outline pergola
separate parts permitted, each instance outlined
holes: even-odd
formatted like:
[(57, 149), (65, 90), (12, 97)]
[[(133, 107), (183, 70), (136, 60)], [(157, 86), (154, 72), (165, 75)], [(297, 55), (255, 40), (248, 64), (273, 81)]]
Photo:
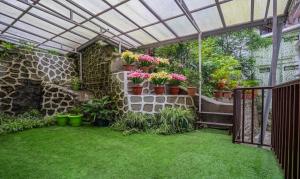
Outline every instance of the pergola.
[[(270, 86), (274, 85), (276, 81), (276, 69), (283, 21), (287, 16), (292, 0), (84, 0), (0, 0), (0, 39), (20, 44), (20, 40), (30, 42), (36, 47), (44, 49), (56, 50), (62, 53), (67, 53), (71, 52), (75, 53), (92, 43), (101, 40), (113, 45), (127, 49), (142, 48), (148, 48), (181, 41), (198, 38), (199, 42), (199, 70), (201, 75), (201, 39), (206, 36), (215, 35), (245, 28), (258, 26), (273, 23), (273, 46), (272, 69), (270, 75)], [(201, 105), (201, 85), (199, 88), (199, 102)], [(271, 100), (270, 93), (267, 98), (267, 102)]]

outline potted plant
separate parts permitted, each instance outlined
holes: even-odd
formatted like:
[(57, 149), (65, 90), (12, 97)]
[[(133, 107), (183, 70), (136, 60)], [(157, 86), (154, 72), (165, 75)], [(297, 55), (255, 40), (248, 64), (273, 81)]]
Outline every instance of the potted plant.
[(89, 101), (83, 105), (83, 110), (85, 114), (86, 115), (87, 115), (91, 123), (92, 123), (97, 126), (108, 126), (110, 122), (111, 121), (112, 121), (115, 116), (116, 112), (117, 113), (115, 104), (114, 103), (108, 96), (106, 96), (100, 99), (93, 99)]
[[(259, 82), (256, 80), (246, 80), (242, 82), (242, 86), (245, 87), (254, 87), (259, 85)], [(257, 94), (257, 92), (258, 91), (254, 90), (254, 97), (252, 94), (252, 90), (245, 90), (244, 94), (241, 95), (243, 95), (242, 98), (245, 99), (249, 99), (247, 100), (254, 98), (252, 99), (256, 98)]]
[(135, 68), (134, 67), (133, 63), (137, 61), (138, 58), (139, 57), (132, 52), (130, 51), (126, 51), (122, 53), (121, 56), (121, 57), (125, 63), (123, 66), (125, 71), (131, 71)]
[(160, 95), (164, 94), (165, 90), (165, 86), (164, 86), (166, 82), (170, 79), (170, 75), (167, 73), (163, 71), (162, 72), (152, 73), (149, 78), (150, 82), (154, 84), (155, 86), (154, 88), (155, 94)]
[(149, 71), (151, 67), (155, 61), (156, 60), (152, 57), (148, 55), (140, 55), (138, 58), (140, 69), (144, 72), (149, 72)]
[(180, 90), (179, 86), (181, 82), (185, 81), (186, 79), (186, 77), (184, 75), (180, 74), (172, 73), (171, 75), (170, 73), (170, 78), (171, 78), (169, 82), (171, 86), (170, 89), (170, 93), (173, 95), (178, 95)]
[(128, 75), (128, 78), (133, 82), (134, 86), (132, 87), (132, 91), (134, 95), (141, 95), (143, 87), (140, 85), (144, 80), (149, 78), (150, 75), (147, 73), (145, 73), (139, 70), (132, 72)]
[(186, 71), (186, 72), (187, 81), (186, 79), (187, 84), (187, 91), (188, 95), (193, 96), (195, 96), (197, 92), (197, 87), (199, 84), (200, 80), (200, 76), (198, 72), (197, 71), (189, 70), (190, 71)]
[(71, 80), (71, 86), (72, 90), (77, 91), (81, 90), (80, 89), (81, 83), (79, 78), (77, 77), (73, 77)]
[(56, 122), (58, 126), (66, 126), (68, 121), (68, 115), (64, 113), (59, 113), (55, 115), (56, 119)]
[(155, 58), (154, 63), (155, 63), (157, 67), (157, 71), (165, 71), (166, 69), (170, 64), (169, 59), (159, 58)]
[(238, 81), (236, 80), (230, 80), (224, 88), (225, 88), (225, 91), (223, 91), (223, 97), (230, 99), (232, 98), (233, 94), (232, 90), (238, 87)]
[(68, 119), (69, 117), (69, 124), (74, 127), (78, 127), (81, 126), (82, 120), (82, 115), (81, 108), (77, 106), (78, 107), (73, 107), (69, 112)]

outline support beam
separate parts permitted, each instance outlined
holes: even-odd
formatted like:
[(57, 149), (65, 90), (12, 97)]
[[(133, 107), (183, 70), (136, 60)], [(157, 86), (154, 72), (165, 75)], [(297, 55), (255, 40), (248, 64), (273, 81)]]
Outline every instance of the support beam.
[(123, 43), (119, 42), (119, 48), (118, 51), (120, 55), (122, 51), (122, 44)]
[[(269, 86), (275, 86), (276, 84), (276, 80), (277, 66), (279, 53), (282, 34), (283, 23), (282, 21), (278, 21), (277, 14), (277, 0), (273, 0), (273, 28), (272, 26), (273, 34), (273, 47), (272, 54), (271, 71), (269, 77)], [(267, 123), (268, 121), (271, 103), (272, 97), (272, 92), (270, 89), (267, 94), (267, 95), (264, 107), (263, 120), (263, 133), (261, 139), (262, 139), (261, 143), (263, 143), (264, 140), (267, 127)]]
[(202, 33), (201, 31), (198, 35), (198, 56), (199, 74), (200, 78), (199, 83), (199, 112), (200, 114), (202, 110), (201, 109), (202, 101), (201, 97), (202, 99), (202, 88), (201, 90), (202, 86), (202, 54), (201, 56), (202, 50)]

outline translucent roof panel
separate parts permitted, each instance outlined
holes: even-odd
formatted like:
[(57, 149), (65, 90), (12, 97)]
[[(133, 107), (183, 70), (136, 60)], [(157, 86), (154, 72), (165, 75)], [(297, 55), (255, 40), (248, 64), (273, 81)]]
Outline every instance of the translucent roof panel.
[(120, 39), (122, 39), (126, 41), (136, 47), (140, 46), (140, 44), (128, 37), (124, 35), (120, 35), (122, 36), (119, 36), (119, 38), (117, 37), (113, 38), (116, 39), (119, 43)]
[(134, 38), (139, 40), (141, 43), (146, 44), (157, 42), (155, 39), (154, 39), (149, 35), (142, 30), (136, 30), (138, 31), (134, 31), (127, 34)]
[(0, 31), (4, 31), (2, 30), (6, 29), (7, 26), (0, 24)]
[(52, 40), (66, 45), (76, 48), (80, 46), (80, 45), (81, 44), (77, 43), (74, 42), (61, 37), (56, 37)]
[(174, 38), (175, 37), (172, 33), (172, 32), (167, 29), (162, 23), (161, 23), (151, 26), (145, 28), (146, 31), (150, 33), (150, 34), (154, 36), (159, 40), (161, 41)]
[(215, 4), (215, 0), (184, 0), (184, 1), (187, 6), (189, 10), (193, 10), (197, 9), (202, 8), (209, 5)]
[(206, 9), (199, 11), (196, 12), (192, 14), (192, 15), (196, 22), (202, 32), (209, 31), (214, 29), (218, 29), (223, 27), (220, 16), (218, 12), (217, 6), (216, 8), (214, 5), (214, 7)]
[(42, 45), (40, 46), (39, 47), (46, 50), (50, 50), (61, 53), (61, 54), (65, 54), (69, 52), (61, 50), (60, 50), (56, 48), (49, 47), (49, 46)]
[(75, 50), (73, 49), (68, 47), (52, 41), (48, 41), (44, 43), (44, 45), (58, 48), (61, 49), (59, 48), (69, 51)]
[(89, 38), (89, 39), (94, 38), (97, 34), (91, 31), (86, 29), (79, 26), (77, 27), (76, 27), (70, 31), (72, 31), (75, 32)]
[(126, 1), (124, 0), (107, 0), (107, 2), (108, 2), (112, 5), (116, 5), (116, 4)]
[(267, 1), (269, 0), (254, 0), (254, 20), (262, 19), (264, 18), (267, 5)]
[(128, 31), (137, 28), (137, 26), (135, 25), (119, 13), (118, 12), (114, 10), (111, 10), (99, 16), (102, 19), (111, 24), (119, 29), (121, 29), (125, 31)]
[(117, 7), (117, 9), (128, 17), (134, 20), (138, 25), (143, 26), (158, 21), (154, 15), (141, 3), (137, 0), (132, 0), (128, 2), (121, 5)]
[(54, 35), (45, 31), (32, 26), (19, 21), (15, 23), (14, 26), (27, 31), (31, 32), (35, 34), (38, 34), (43, 37), (48, 38), (52, 38)]
[(165, 22), (176, 32), (177, 35), (184, 36), (197, 33), (196, 29), (192, 26), (191, 22), (184, 16), (180, 16), (182, 17), (176, 18)]
[(21, 11), (16, 9), (10, 6), (0, 2), (0, 12), (5, 13), (3, 14), (8, 14), (13, 17), (16, 18), (23, 12)]
[(95, 18), (94, 19), (90, 20), (106, 30), (110, 31), (111, 32), (116, 35), (120, 34), (120, 32), (116, 30), (113, 28), (112, 28), (106, 24)]
[(144, 0), (150, 7), (150, 8), (154, 10), (156, 14), (158, 14), (162, 19), (166, 19), (180, 14), (183, 14), (181, 10), (177, 5), (174, 0)]
[(42, 20), (36, 17), (32, 16), (28, 14), (26, 14), (20, 19), (23, 21), (27, 22), (27, 23), (35, 25), (41, 28), (52, 32), (53, 33), (57, 34), (63, 32), (63, 29), (60, 28), (56, 26)]
[(224, 16), (225, 22), (227, 26), (244, 23), (246, 23), (250, 21), (251, 9), (251, 0), (234, 0), (226, 3), (221, 4), (221, 8)]
[(72, 0), (76, 3), (93, 13), (96, 14), (103, 11), (104, 10), (109, 8), (109, 4), (108, 6), (104, 1), (98, 0), (84, 0), (86, 1), (80, 0)]
[[(284, 14), (284, 11), (287, 4), (287, 0), (277, 0), (277, 8), (278, 6), (277, 10), (277, 14), (280, 15)], [(268, 13), (268, 17), (272, 17), (273, 15), (273, 1), (270, 1), (270, 5)]]
[[(91, 17), (90, 15), (83, 10), (79, 8), (65, 0), (59, 0), (59, 2), (60, 2), (73, 11), (78, 13), (87, 18)], [(45, 0), (43, 1), (47, 1), (49, 0)]]
[(2, 22), (9, 24), (13, 22), (15, 20), (12, 18), (8, 17), (1, 14), (0, 13), (0, 18)]
[(42, 42), (46, 40), (43, 38), (38, 37), (33, 35), (20, 30), (16, 29), (12, 27), (8, 29), (7, 32), (13, 34), (29, 39), (30, 39), (37, 42), (41, 43)]
[(70, 39), (71, 39), (81, 44), (83, 44), (87, 42), (87, 40), (72, 33), (68, 32), (64, 33), (60, 36)]
[(40, 4), (44, 5), (48, 7), (52, 7), (50, 8), (52, 9), (63, 15), (67, 17), (70, 17), (70, 10), (62, 6), (51, 0), (41, 0), (38, 5), (37, 6), (43, 7), (39, 5)]

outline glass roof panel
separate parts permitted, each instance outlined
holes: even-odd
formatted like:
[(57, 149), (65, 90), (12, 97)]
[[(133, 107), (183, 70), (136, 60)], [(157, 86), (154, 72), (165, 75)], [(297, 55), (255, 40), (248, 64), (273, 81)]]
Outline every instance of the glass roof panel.
[(42, 17), (48, 20), (57, 24), (66, 28), (70, 28), (74, 26), (73, 24), (68, 22), (64, 20), (49, 14), (35, 8), (32, 8), (30, 11), (30, 12)]
[(0, 2), (0, 12), (5, 13), (3, 14), (8, 14), (8, 15), (13, 17), (16, 18), (22, 13), (22, 12), (12, 7)]
[(269, 0), (254, 0), (254, 20), (263, 19), (264, 19), (266, 9), (267, 5), (267, 1)]
[[(62, 6), (51, 0), (42, 0), (38, 2), (40, 3), (39, 4), (45, 5), (46, 6), (53, 10), (54, 10), (63, 15), (67, 17), (70, 17), (70, 10)], [(39, 5), (42, 9), (44, 7), (37, 4), (38, 7)]]
[(41, 28), (47, 30), (56, 34), (63, 32), (63, 29), (62, 29), (58, 27), (48, 23), (44, 21), (30, 15), (26, 14), (21, 18), (21, 20), (30, 24), (32, 24)]
[(185, 3), (190, 11), (193, 10), (197, 9), (202, 8), (209, 5), (215, 4), (215, 0), (184, 0)]
[(54, 36), (54, 35), (43, 30), (41, 30), (32, 26), (19, 21), (15, 23), (14, 26), (25, 30), (41, 36), (43, 37), (50, 38)]
[(127, 34), (129, 35), (135, 39), (139, 39), (137, 40), (144, 44), (148, 44), (152, 43), (157, 42), (156, 40), (152, 38), (152, 37), (142, 30), (138, 30), (134, 31)]
[(119, 13), (118, 12), (114, 10), (111, 10), (99, 16), (100, 18), (116, 27), (119, 29), (122, 29), (124, 31), (129, 31), (138, 27), (135, 25)]
[(199, 11), (196, 12), (192, 14), (192, 15), (196, 22), (202, 32), (208, 31), (221, 28), (223, 27), (220, 16), (218, 10), (216, 6), (214, 6), (214, 7), (206, 9)]
[(75, 48), (79, 46), (79, 44), (73, 42), (64, 38), (60, 37), (55, 37), (53, 40), (60, 43), (70, 46), (71, 46)]
[(181, 14), (183, 14), (181, 10), (177, 5), (174, 0), (145, 0), (145, 1), (150, 7), (151, 8), (163, 19), (164, 19), (175, 16)]
[(68, 52), (54, 48), (53, 48), (46, 46), (43, 45), (39, 46), (39, 48), (43, 48), (42, 49), (54, 51), (62, 54), (67, 54)]
[(91, 39), (92, 38), (96, 36), (97, 34), (91, 31), (84, 28), (77, 26), (79, 27), (76, 27), (70, 31), (77, 32), (79, 34), (80, 34), (86, 37)]
[(74, 13), (73, 16), (73, 20), (79, 23), (83, 22), (85, 19), (78, 15)]
[(235, 0), (231, 1), (221, 4), (221, 8), (224, 16), (225, 22), (227, 26), (243, 23), (246, 23), (250, 21), (251, 7), (251, 0)]
[(135, 22), (139, 25), (142, 26), (158, 21), (154, 15), (148, 10), (144, 7), (144, 5), (137, 0), (132, 0), (128, 2), (117, 7), (117, 9)]
[(171, 27), (171, 29), (175, 31), (175, 33), (179, 35), (180, 36), (184, 36), (197, 33), (196, 29), (194, 28), (190, 22), (185, 16), (180, 16), (182, 17), (176, 18), (165, 22)]
[(70, 48), (55, 42), (51, 41), (48, 41), (45, 43), (44, 44), (49, 46), (63, 49), (71, 51), (75, 49)]
[(3, 15), (1, 13), (0, 15), (0, 21), (5, 23), (10, 24), (14, 21), (14, 19)]
[(81, 44), (85, 43), (86, 41), (87, 43), (87, 40), (74, 34), (69, 32), (66, 32), (61, 35), (61, 36), (66, 38), (71, 39)]
[(161, 41), (174, 38), (176, 37), (161, 23), (157, 24), (156, 24), (152, 26), (147, 27), (144, 29), (150, 33), (150, 34), (154, 36), (159, 40)]
[(65, 0), (59, 0), (59, 1), (71, 9), (75, 12), (79, 13), (79, 14), (83, 15), (83, 16), (88, 18), (91, 17), (90, 15), (79, 8), (77, 7)]
[(32, 39), (30, 40), (36, 41), (40, 43), (45, 41), (45, 39), (35, 36), (19, 30), (12, 27), (8, 29), (7, 32), (12, 34), (16, 34), (15, 35), (23, 37), (27, 39)]
[(72, 0), (75, 2), (85, 8), (91, 12), (95, 14), (102, 12), (104, 10), (109, 8), (109, 6), (104, 2), (100, 0), (90, 0), (86, 1), (80, 0)]

